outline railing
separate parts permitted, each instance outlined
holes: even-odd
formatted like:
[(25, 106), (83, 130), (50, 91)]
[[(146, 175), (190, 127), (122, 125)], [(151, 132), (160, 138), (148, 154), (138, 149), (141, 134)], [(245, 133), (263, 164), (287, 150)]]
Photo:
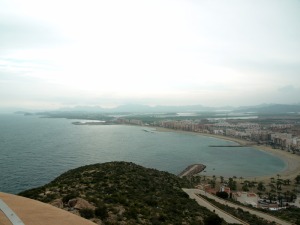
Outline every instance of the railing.
[(7, 206), (5, 202), (0, 199), (0, 209), (10, 221), (13, 225), (24, 225), (24, 224), (18, 216)]

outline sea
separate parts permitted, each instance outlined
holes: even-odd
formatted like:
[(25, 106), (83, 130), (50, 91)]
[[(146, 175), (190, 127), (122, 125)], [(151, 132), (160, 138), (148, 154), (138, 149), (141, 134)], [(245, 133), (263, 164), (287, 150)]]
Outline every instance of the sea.
[(64, 172), (84, 165), (116, 161), (122, 161), (133, 162), (148, 168), (153, 168), (175, 174), (179, 173), (191, 164), (200, 163), (207, 166), (206, 170), (202, 172), (202, 176), (211, 175), (228, 177), (233, 176), (246, 178), (280, 173), (286, 166), (283, 160), (271, 154), (249, 147), (238, 148), (234, 147), (208, 147), (212, 145), (233, 145), (233, 142), (192, 133), (174, 132), (160, 132), (154, 128), (148, 127), (121, 125), (73, 125), (72, 122), (81, 121), (59, 118), (41, 118), (37, 116), (27, 116), (12, 114), (0, 114), (0, 191), (15, 194), (25, 190), (46, 184)]

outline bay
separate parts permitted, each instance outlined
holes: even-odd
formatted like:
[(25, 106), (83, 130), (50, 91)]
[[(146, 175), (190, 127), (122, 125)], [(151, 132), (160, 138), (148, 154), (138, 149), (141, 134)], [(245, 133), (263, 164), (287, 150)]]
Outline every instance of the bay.
[(232, 144), (232, 142), (191, 133), (159, 132), (152, 128), (146, 127), (154, 132), (145, 132), (144, 127), (120, 125), (96, 125), (92, 126), (84, 125), (76, 126), (71, 123), (78, 120), (43, 118), (34, 116), (12, 115), (0, 115), (0, 192), (17, 193), (24, 190), (46, 184), (67, 170), (89, 164), (116, 161), (130, 161), (146, 167), (153, 168), (177, 174), (190, 164), (201, 163), (207, 165), (206, 175), (248, 177), (276, 174), (284, 169), (286, 165), (281, 159), (269, 154), (250, 147), (242, 148), (213, 148), (208, 145), (225, 145)]

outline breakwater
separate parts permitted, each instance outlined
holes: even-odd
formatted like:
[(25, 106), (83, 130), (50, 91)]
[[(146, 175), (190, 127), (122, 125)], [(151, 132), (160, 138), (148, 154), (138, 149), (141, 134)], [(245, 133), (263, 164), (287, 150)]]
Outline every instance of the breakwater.
[(202, 164), (193, 164), (189, 166), (181, 172), (178, 176), (181, 177), (181, 178), (186, 176), (187, 177), (192, 176), (201, 172), (206, 168), (206, 166)]

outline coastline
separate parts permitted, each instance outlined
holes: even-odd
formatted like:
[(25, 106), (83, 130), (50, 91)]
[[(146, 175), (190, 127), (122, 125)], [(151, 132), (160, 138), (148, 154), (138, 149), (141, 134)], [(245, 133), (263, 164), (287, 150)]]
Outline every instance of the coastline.
[[(277, 149), (274, 149), (269, 146), (263, 145), (259, 145), (254, 144), (254, 145), (250, 146), (260, 151), (266, 152), (270, 154), (283, 160), (285, 164), (286, 165), (284, 169), (278, 173), (282, 179), (288, 179), (293, 180), (296, 176), (300, 174), (300, 156), (293, 154), (289, 152)], [(159, 132), (170, 132), (189, 133), (193, 134), (221, 139), (234, 142), (239, 144), (242, 145), (253, 144), (250, 142), (245, 140), (237, 139), (237, 138), (218, 135), (202, 133), (187, 131), (179, 130), (175, 130), (166, 128), (158, 127), (153, 127)], [(273, 175), (261, 176), (251, 177), (247, 177), (247, 180), (264, 181), (269, 181), (271, 177), (272, 177), (276, 178), (277, 174), (271, 174)]]

